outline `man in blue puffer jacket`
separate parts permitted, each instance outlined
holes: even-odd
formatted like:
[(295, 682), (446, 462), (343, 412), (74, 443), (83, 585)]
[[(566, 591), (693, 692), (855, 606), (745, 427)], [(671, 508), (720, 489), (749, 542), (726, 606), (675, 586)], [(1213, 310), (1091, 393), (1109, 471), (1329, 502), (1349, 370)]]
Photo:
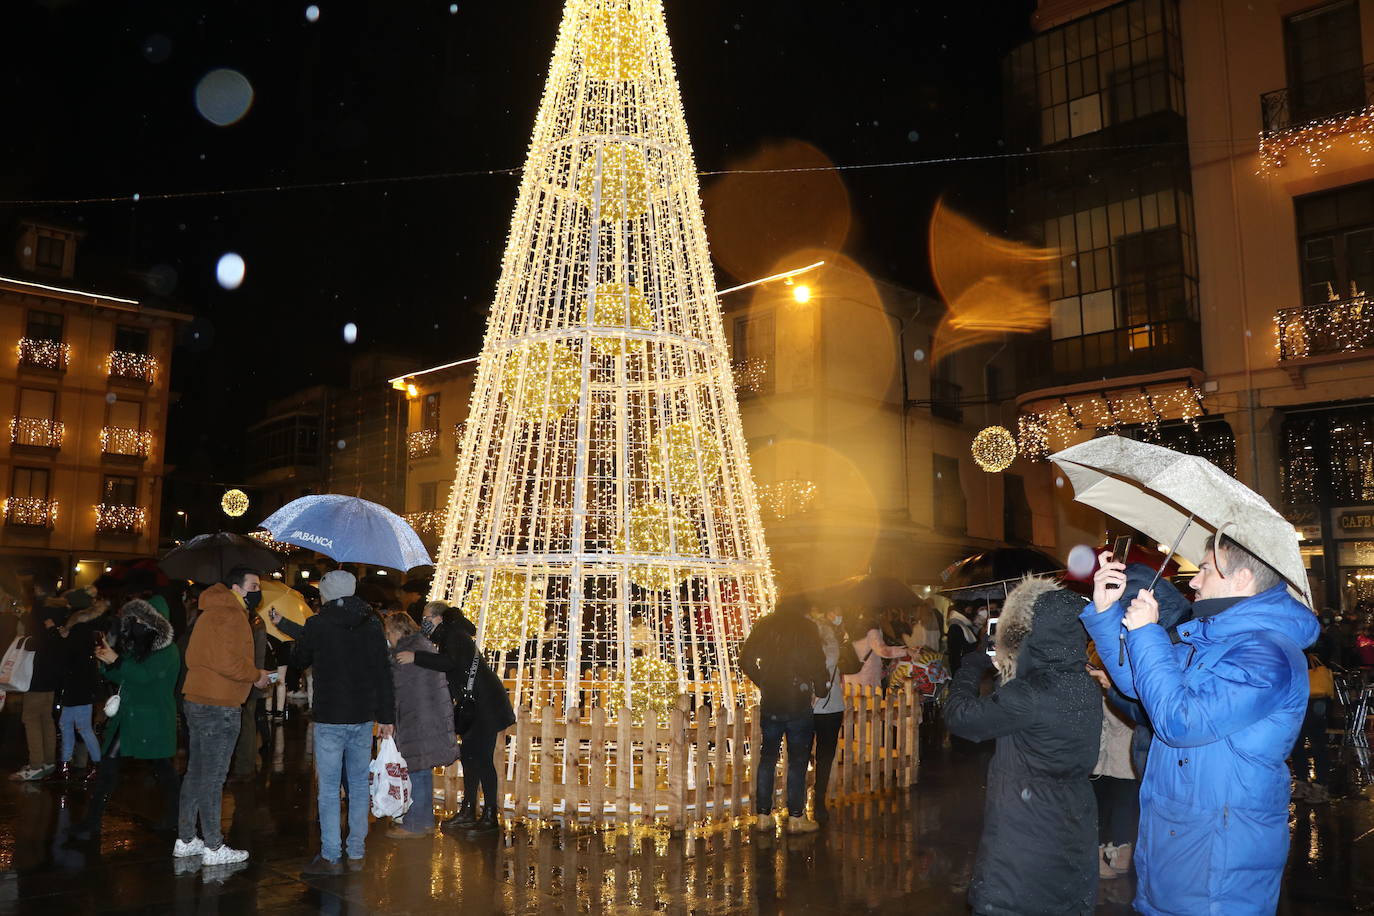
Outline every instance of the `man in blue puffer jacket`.
[[(1176, 646), (1158, 622), (1158, 607), (1152, 595), (1141, 588), (1135, 596), (1124, 595), (1124, 566), (1105, 555), (1095, 579), (1094, 600), (1080, 617), (1092, 638), (1108, 650), (1101, 653), (1111, 679), (1124, 694), (1141, 699), (1155, 732), (1141, 791), (1140, 831), (1135, 857), (1139, 888), (1133, 905), (1144, 914), (1274, 914), (1289, 845), (1287, 810), (1291, 791), (1285, 762), (1299, 731), (1307, 705), (1308, 679), (1303, 649), (1312, 644), (1321, 629), (1314, 613), (1289, 595), (1278, 573), (1225, 536), (1208, 553), (1191, 585), (1198, 593), (1193, 621), (1179, 626)], [(1127, 629), (1127, 664), (1120, 665), (1116, 647), (1123, 624)]]

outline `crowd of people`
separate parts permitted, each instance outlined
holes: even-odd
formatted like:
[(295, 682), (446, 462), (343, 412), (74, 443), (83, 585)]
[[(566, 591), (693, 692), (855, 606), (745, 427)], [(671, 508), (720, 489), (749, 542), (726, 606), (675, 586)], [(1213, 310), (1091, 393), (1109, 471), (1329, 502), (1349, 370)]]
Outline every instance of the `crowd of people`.
[[(268, 714), (283, 715), (287, 678), (294, 674), (310, 707), (319, 825), (319, 852), (302, 872), (311, 877), (359, 870), (365, 856), (369, 821), (369, 768), (376, 740), (393, 738), (407, 763), (415, 800), (386, 835), (402, 840), (434, 834), (433, 769), (463, 760), (466, 791), (456, 813), (439, 826), (461, 837), (481, 837), (498, 829), (494, 751), (501, 732), (516, 720), (507, 693), (476, 647), (474, 626), (457, 610), (425, 599), (426, 585), (407, 582), (399, 600), (363, 601), (353, 572), (329, 570), (305, 596), (316, 612), (301, 624), (272, 611), (261, 615), (261, 572), (238, 566), (216, 584), (191, 586), (184, 594), (151, 594), (147, 587), (108, 594), (89, 587), (55, 595), (48, 582), (35, 581), (30, 609), (19, 631), (34, 654), (30, 689), (17, 695), (30, 760), (10, 778), (20, 781), (62, 781), (70, 793), (86, 794), (85, 812), (71, 832), (76, 843), (99, 837), (105, 811), (128, 764), (142, 760), (162, 791), (162, 813), (155, 826), (170, 837), (176, 862), (211, 867), (243, 862), (250, 852), (227, 845), (221, 820), (224, 787), (231, 774), (252, 775), (267, 744)], [(178, 634), (171, 608), (186, 609)], [(185, 750), (184, 773), (175, 764), (179, 750)], [(347, 805), (347, 822), (341, 822), (341, 795)]]

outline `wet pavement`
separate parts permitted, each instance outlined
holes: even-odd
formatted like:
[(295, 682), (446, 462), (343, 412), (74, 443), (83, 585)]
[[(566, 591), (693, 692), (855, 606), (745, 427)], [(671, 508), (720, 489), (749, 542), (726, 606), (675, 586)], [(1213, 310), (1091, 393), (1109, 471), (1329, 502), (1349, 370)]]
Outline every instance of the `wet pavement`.
[[(272, 757), (255, 777), (230, 784), (224, 798), (227, 841), (253, 853), (246, 864), (213, 868), (173, 863), (170, 833), (156, 832), (160, 796), (148, 773), (130, 764), (97, 842), (74, 842), (70, 827), (85, 809), (84, 788), (0, 781), (0, 915), (126, 911), (206, 913), (362, 913), (581, 914), (869, 913), (967, 914), (965, 894), (980, 829), (987, 750), (953, 751), (929, 727), (924, 735), (921, 783), (909, 793), (843, 804), (822, 834), (798, 837), (762, 837), (746, 828), (717, 827), (684, 837), (651, 831), (571, 831), (519, 827), (479, 842), (445, 837), (392, 841), (374, 821), (362, 873), (303, 881), (297, 875), (317, 849), (312, 779), (303, 717), (275, 727)], [(1374, 911), (1374, 803), (1350, 784), (1350, 796), (1326, 806), (1295, 806), (1292, 850), (1280, 914), (1330, 914)], [(1133, 882), (1123, 879), (1102, 883), (1100, 914), (1128, 914)], [(13, 769), (23, 762), (16, 718), (8, 712), (0, 720), (0, 762)]]

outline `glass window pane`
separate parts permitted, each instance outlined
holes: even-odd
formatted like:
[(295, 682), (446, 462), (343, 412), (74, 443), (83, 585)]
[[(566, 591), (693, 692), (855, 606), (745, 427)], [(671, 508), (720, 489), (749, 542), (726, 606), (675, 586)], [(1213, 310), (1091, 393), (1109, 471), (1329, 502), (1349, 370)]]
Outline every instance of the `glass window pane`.
[(1053, 339), (1061, 339), (1080, 336), (1082, 332), (1082, 324), (1077, 296), (1053, 301), (1051, 305), (1051, 330)]

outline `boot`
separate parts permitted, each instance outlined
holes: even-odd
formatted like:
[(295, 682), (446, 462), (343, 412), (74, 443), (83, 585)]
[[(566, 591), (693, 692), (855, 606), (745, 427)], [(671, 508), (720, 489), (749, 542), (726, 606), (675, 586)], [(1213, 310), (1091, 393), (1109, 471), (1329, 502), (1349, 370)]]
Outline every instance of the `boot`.
[(499, 824), (498, 815), (494, 807), (484, 805), (482, 816), (465, 829), (468, 837), (475, 838), (493, 834), (499, 830)]
[(1112, 865), (1112, 859), (1115, 847), (1108, 845), (1100, 845), (1098, 861), (1099, 869), (1099, 878), (1104, 879), (1112, 879), (1118, 876)]
[(475, 805), (465, 800), (456, 813), (451, 817), (441, 822), (440, 827), (443, 831), (462, 830), (470, 828), (478, 821), (475, 811)]
[(84, 778), (84, 781), (88, 783), (93, 783), (96, 779), (98, 775), (99, 762), (91, 762)]
[(1121, 844), (1116, 847), (1115, 854), (1110, 861), (1110, 865), (1116, 876), (1124, 876), (1129, 873), (1132, 864), (1133, 844)]
[(47, 778), (49, 781), (66, 783), (71, 778), (72, 772), (70, 761), (59, 764), (56, 770)]

